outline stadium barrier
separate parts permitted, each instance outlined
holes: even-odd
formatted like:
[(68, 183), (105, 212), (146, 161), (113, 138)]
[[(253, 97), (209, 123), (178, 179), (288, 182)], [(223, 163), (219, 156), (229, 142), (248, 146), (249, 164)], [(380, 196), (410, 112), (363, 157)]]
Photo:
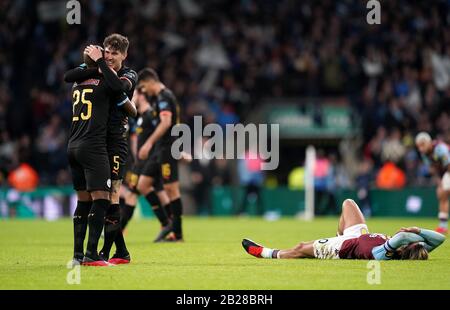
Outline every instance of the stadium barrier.
[[(413, 187), (395, 191), (372, 189), (369, 195), (372, 216), (389, 217), (433, 217), (437, 216), (438, 210), (437, 211), (438, 204), (434, 188), (420, 188)], [(261, 194), (264, 208), (266, 212), (270, 212), (285, 216), (292, 216), (302, 214), (305, 210), (305, 195), (304, 191), (293, 191), (283, 187), (271, 189), (264, 189)], [(244, 194), (242, 189), (234, 189), (230, 187), (223, 188), (214, 188), (212, 194), (214, 215), (219, 215), (223, 216), (232, 215), (234, 210), (235, 202), (242, 203)], [(323, 215), (335, 215), (340, 214), (342, 202), (348, 198), (353, 199), (358, 202), (357, 192), (354, 190), (340, 190), (320, 200), (316, 196), (316, 211)], [(253, 202), (248, 208), (249, 214), (256, 214), (256, 206)], [(328, 199), (332, 199), (331, 203)]]
[[(53, 220), (63, 217), (70, 217), (76, 205), (76, 197), (71, 187), (60, 187), (56, 188), (40, 188), (33, 192), (21, 193), (11, 189), (0, 189), (0, 218), (12, 217), (23, 218), (44, 218), (48, 220)], [(412, 187), (397, 191), (391, 191), (375, 189), (371, 190), (369, 195), (372, 215), (383, 217), (435, 217), (437, 213), (437, 201), (434, 188), (418, 188)], [(283, 216), (295, 216), (303, 213), (305, 209), (305, 191), (294, 191), (284, 187), (266, 188), (261, 191), (262, 206), (267, 215), (276, 217)], [(244, 188), (226, 187), (214, 187), (211, 193), (211, 199), (213, 215), (218, 216), (228, 216), (235, 215), (238, 208), (243, 202)], [(336, 192), (331, 196), (325, 196), (325, 200), (316, 198), (316, 210), (325, 215), (335, 215), (340, 213), (340, 206), (343, 200), (350, 198), (358, 202), (357, 193), (353, 190), (341, 190)], [(141, 196), (139, 203), (140, 214), (144, 217), (152, 217), (153, 213), (145, 200)], [(254, 216), (257, 212), (256, 201), (249, 201), (246, 213)]]

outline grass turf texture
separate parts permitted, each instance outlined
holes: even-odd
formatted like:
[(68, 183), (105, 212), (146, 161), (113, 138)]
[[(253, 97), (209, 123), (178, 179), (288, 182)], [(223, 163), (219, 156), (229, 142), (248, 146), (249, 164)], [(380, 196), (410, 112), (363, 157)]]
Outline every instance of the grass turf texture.
[[(245, 253), (241, 245), (242, 238), (247, 237), (271, 247), (282, 248), (290, 247), (301, 241), (334, 236), (336, 231), (337, 218), (318, 219), (310, 223), (287, 218), (274, 222), (267, 222), (260, 219), (186, 218), (184, 224), (187, 242), (176, 244), (155, 244), (151, 243), (159, 228), (155, 220), (131, 221), (126, 239), (132, 256), (132, 265), (105, 268), (81, 267), (81, 285), (70, 285), (65, 282), (69, 270), (66, 266), (72, 255), (72, 226), (70, 220), (53, 222), (16, 220), (0, 222), (0, 289), (195, 289), (368, 289), (450, 289), (450, 245), (448, 241), (430, 255), (430, 261), (399, 261), (381, 262), (381, 285), (369, 285), (366, 280), (369, 270), (366, 261), (339, 260), (335, 261), (311, 260), (264, 260), (254, 258)], [(371, 231), (392, 234), (403, 226), (418, 226), (434, 228), (436, 219), (373, 219), (368, 222)]]

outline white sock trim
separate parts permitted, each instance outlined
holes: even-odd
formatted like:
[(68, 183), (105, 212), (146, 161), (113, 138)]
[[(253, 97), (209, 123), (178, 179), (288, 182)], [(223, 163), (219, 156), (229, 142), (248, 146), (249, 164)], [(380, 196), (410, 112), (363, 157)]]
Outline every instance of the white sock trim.
[(438, 218), (441, 220), (445, 220), (446, 218), (448, 221), (449, 215), (449, 213), (447, 212), (439, 212)]
[(264, 248), (263, 249), (263, 250), (261, 254), (262, 257), (265, 258), (271, 259), (272, 258), (273, 250), (274, 249)]

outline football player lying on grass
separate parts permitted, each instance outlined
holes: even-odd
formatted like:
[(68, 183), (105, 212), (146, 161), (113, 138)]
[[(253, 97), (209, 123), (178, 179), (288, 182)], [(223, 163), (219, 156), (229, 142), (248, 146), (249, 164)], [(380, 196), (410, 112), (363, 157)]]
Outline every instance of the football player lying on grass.
[(390, 260), (394, 259), (401, 260), (424, 260), (428, 259), (428, 254), (438, 247), (444, 242), (445, 238), (442, 234), (433, 231), (415, 227), (407, 228), (403, 228), (391, 238), (381, 234), (370, 234), (363, 215), (358, 206), (353, 200), (348, 199), (343, 202), (341, 217), (339, 221), (337, 237), (317, 240), (309, 242), (303, 242), (291, 249), (285, 250), (275, 250), (260, 245), (248, 239), (244, 239), (242, 242), (243, 247), (249, 254), (259, 258), (280, 259), (298, 258), (343, 259)]

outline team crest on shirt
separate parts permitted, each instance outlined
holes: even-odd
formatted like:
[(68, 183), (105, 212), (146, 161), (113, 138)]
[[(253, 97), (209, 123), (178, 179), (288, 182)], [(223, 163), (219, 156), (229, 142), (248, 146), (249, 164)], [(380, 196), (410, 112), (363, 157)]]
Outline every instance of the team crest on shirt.
[(108, 179), (106, 183), (107, 187), (110, 188), (111, 188), (111, 179)]
[(137, 126), (140, 126), (138, 127), (142, 126), (143, 120), (142, 116), (141, 118), (140, 116), (137, 122)]
[(162, 110), (167, 109), (169, 105), (168, 102), (164, 101), (162, 101), (158, 103), (158, 106), (160, 110)]

